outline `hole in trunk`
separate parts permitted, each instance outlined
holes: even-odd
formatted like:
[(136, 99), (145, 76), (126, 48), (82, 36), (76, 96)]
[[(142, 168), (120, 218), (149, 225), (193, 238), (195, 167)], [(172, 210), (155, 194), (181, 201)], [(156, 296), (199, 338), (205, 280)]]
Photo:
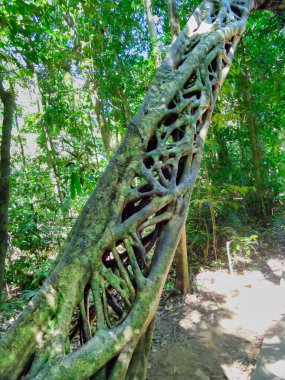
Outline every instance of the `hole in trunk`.
[(154, 162), (153, 158), (152, 157), (148, 157), (146, 158), (145, 158), (143, 162), (147, 169), (148, 167), (148, 169), (153, 166)]
[(178, 117), (175, 115), (171, 115), (167, 117), (166, 117), (164, 121), (164, 125), (166, 126), (170, 126), (170, 125), (174, 124)]
[(178, 166), (178, 170), (176, 179), (176, 183), (177, 185), (179, 184), (184, 171), (185, 165), (188, 158), (189, 157), (186, 156), (182, 157), (179, 161)]
[(157, 139), (155, 135), (153, 135), (150, 139), (148, 143), (148, 145), (146, 151), (147, 152), (149, 152), (155, 149), (156, 149), (158, 144)]
[(196, 74), (194, 73), (192, 73), (192, 74), (185, 84), (184, 87), (184, 89), (187, 89), (192, 87), (195, 82), (197, 78)]

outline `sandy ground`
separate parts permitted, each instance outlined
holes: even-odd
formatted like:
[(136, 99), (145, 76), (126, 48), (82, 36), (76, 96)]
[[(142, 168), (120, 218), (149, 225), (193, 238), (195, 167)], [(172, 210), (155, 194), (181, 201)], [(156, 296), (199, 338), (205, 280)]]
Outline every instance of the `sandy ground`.
[(256, 362), (265, 333), (272, 320), (276, 319), (282, 312), (280, 300), (282, 296), (279, 285), (285, 256), (284, 241), (280, 237), (260, 253), (252, 255), (250, 259), (238, 265), (233, 275), (229, 274), (227, 270), (205, 271), (198, 274), (196, 279), (197, 291), (184, 297), (170, 299), (159, 309), (148, 371), (148, 380), (207, 380), (212, 379), (249, 380)]

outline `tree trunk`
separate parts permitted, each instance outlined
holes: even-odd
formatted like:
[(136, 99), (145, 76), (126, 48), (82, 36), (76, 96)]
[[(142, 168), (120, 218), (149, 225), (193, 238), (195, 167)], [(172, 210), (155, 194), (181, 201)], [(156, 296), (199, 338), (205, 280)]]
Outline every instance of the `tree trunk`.
[(263, 188), (260, 167), (260, 152), (257, 143), (256, 138), (255, 123), (254, 119), (252, 115), (248, 115), (247, 125), (248, 127), (250, 138), (251, 143), (252, 153), (254, 164), (254, 172), (255, 176), (256, 188), (257, 193), (261, 211), (262, 218), (265, 223), (267, 219), (267, 217), (266, 210), (264, 200), (264, 190)]
[(176, 0), (168, 0), (168, 11), (170, 27), (172, 39), (172, 43), (174, 43), (180, 33), (180, 26), (179, 15), (177, 11), (177, 7)]
[(207, 190), (209, 199), (209, 206), (211, 219), (212, 227), (213, 246), (213, 250), (216, 262), (218, 260), (218, 256), (217, 252), (218, 248), (217, 239), (217, 232), (216, 217), (215, 210), (212, 203), (213, 202), (213, 198), (212, 194), (211, 185), (210, 181), (207, 167), (206, 160), (204, 160), (204, 169), (207, 186)]
[(184, 224), (180, 241), (177, 248), (175, 255), (175, 271), (176, 275), (175, 282), (175, 289), (179, 290), (183, 295), (188, 294), (190, 289), (189, 284), (189, 277), (188, 258), (187, 251), (186, 232), (186, 228), (185, 224)]
[(15, 115), (15, 122), (16, 128), (18, 135), (19, 144), (20, 148), (21, 157), (24, 169), (23, 171), (26, 172), (26, 159), (24, 146), (24, 142), (22, 137), (21, 134), (18, 121), (17, 115)]
[(107, 158), (109, 160), (111, 156), (111, 135), (110, 131), (105, 114), (103, 102), (100, 96), (99, 92), (99, 88), (97, 80), (93, 73), (93, 86), (94, 84), (93, 93), (93, 99), (94, 103), (93, 104), (95, 111), (103, 143), (103, 148)]
[[(47, 126), (45, 120), (41, 120), (44, 137), (44, 140), (48, 165), (51, 171), (51, 179), (55, 187), (59, 202), (62, 203), (63, 201), (63, 197), (60, 183), (58, 175), (58, 169), (56, 163), (56, 154), (51, 136)], [(37, 105), (38, 113), (43, 117), (45, 112), (42, 99), (41, 79), (38, 73), (35, 73), (34, 78), (37, 91), (35, 94), (37, 101)]]
[(51, 135), (45, 122), (44, 120), (42, 123), (42, 129), (43, 127), (45, 145), (47, 157), (47, 161), (51, 170), (52, 170), (54, 180), (59, 202), (62, 203), (63, 201), (63, 197), (59, 180), (57, 167), (56, 162), (56, 154)]
[(3, 119), (1, 143), (0, 177), (0, 301), (1, 303), (4, 286), (5, 264), (8, 248), (8, 212), (10, 189), (10, 158), (11, 136), (15, 101), (14, 99), (14, 95), (10, 92), (5, 91), (2, 81), (0, 77), (0, 97), (4, 107), (3, 114)]
[[(175, 282), (174, 286), (176, 290), (180, 291), (184, 295), (189, 292), (189, 278), (188, 257), (187, 248), (186, 229), (186, 225), (184, 225), (182, 231), (181, 239), (178, 245), (175, 255)], [(174, 43), (180, 33), (180, 25), (179, 16), (177, 11), (176, 0), (168, 0), (168, 12), (170, 27), (172, 38), (172, 43)]]
[(254, 172), (256, 188), (257, 196), (260, 207), (260, 214), (264, 222), (266, 222), (267, 218), (266, 210), (264, 200), (264, 191), (262, 181), (260, 166), (260, 152), (257, 141), (255, 126), (256, 121), (251, 111), (252, 107), (252, 100), (248, 81), (249, 79), (249, 74), (247, 69), (245, 67), (245, 75), (243, 83), (243, 87), (242, 92), (243, 102), (245, 106), (245, 121), (248, 129), (251, 145), (252, 154), (254, 166)]
[(266, 10), (270, 10), (278, 14), (279, 13), (284, 13), (285, 5), (285, 0), (261, 0), (255, 0), (254, 3), (254, 9), (260, 11)]
[(155, 21), (152, 13), (151, 4), (151, 0), (144, 0), (144, 3), (147, 21), (149, 30), (152, 48), (153, 55), (155, 60), (155, 64), (157, 68), (160, 65), (161, 61), (161, 54), (159, 45), (158, 40), (158, 38), (156, 30)]
[[(244, 30), (253, 2), (248, 0), (228, 0), (221, 2), (206, 0), (199, 7), (171, 48), (157, 73), (141, 107), (129, 126), (121, 146), (111, 161), (104, 175), (80, 215), (69, 237), (67, 247), (53, 273), (3, 339), (0, 346), (0, 378), (19, 379), (23, 374), (28, 379), (88, 379), (94, 376), (98, 379), (141, 379), (145, 374), (138, 362), (143, 354), (147, 354), (151, 333), (151, 329), (163, 287), (177, 247), (186, 218), (190, 199), (199, 167), (204, 144), (218, 92), (229, 70), (235, 49)], [(73, 351), (69, 341), (80, 325), (82, 346)], [(80, 316), (78, 324), (73, 321)]]
[[(126, 92), (125, 85), (121, 84), (118, 84), (116, 88), (117, 98), (118, 108), (122, 109), (121, 110), (122, 116), (125, 122), (123, 126), (127, 128), (131, 120), (131, 110), (129, 102), (127, 96)], [(123, 82), (124, 77), (122, 73), (122, 69), (121, 68), (122, 64), (116, 51), (114, 49), (114, 54), (117, 67), (117, 71), (120, 77), (122, 77), (119, 79)]]

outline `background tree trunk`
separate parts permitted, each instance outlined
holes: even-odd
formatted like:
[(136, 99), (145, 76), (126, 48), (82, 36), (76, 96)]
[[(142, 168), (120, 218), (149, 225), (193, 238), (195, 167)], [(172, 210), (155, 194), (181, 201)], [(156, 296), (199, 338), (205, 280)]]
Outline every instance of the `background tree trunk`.
[(144, 0), (144, 3), (147, 21), (151, 40), (153, 56), (154, 56), (155, 64), (157, 68), (160, 65), (161, 61), (161, 54), (156, 29), (154, 17), (152, 11), (151, 4), (151, 0)]
[(254, 118), (250, 115), (249, 115), (247, 119), (247, 124), (251, 143), (252, 153), (254, 164), (254, 171), (255, 175), (256, 189), (261, 211), (261, 215), (264, 222), (266, 222), (267, 218), (266, 210), (265, 206), (264, 197), (264, 189), (263, 189), (261, 173), (260, 168), (260, 153), (256, 139), (255, 122)]
[(212, 231), (213, 245), (212, 245), (215, 258), (215, 260), (218, 260), (218, 256), (217, 249), (218, 246), (217, 241), (217, 233), (216, 214), (215, 209), (213, 205), (213, 198), (212, 193), (210, 180), (209, 176), (208, 171), (206, 160), (204, 162), (204, 170), (207, 187), (209, 202), (209, 207), (211, 219), (212, 227)]
[(10, 189), (10, 158), (11, 136), (13, 120), (14, 106), (14, 96), (12, 92), (8, 92), (4, 89), (2, 80), (0, 77), (0, 97), (4, 107), (3, 114), (3, 119), (1, 143), (0, 177), (0, 301), (1, 303), (4, 286), (5, 262), (8, 248), (8, 212)]
[(187, 252), (186, 229), (186, 225), (184, 224), (180, 241), (177, 248), (175, 255), (175, 272), (176, 276), (175, 281), (175, 289), (180, 291), (183, 295), (188, 294), (190, 289), (189, 282), (189, 278), (188, 257)]
[(63, 197), (62, 193), (61, 186), (58, 174), (58, 168), (56, 162), (56, 154), (53, 143), (51, 135), (44, 119), (45, 109), (46, 104), (44, 104), (42, 95), (43, 91), (40, 85), (42, 85), (40, 76), (36, 71), (34, 76), (37, 92), (35, 95), (37, 100), (37, 104), (38, 112), (41, 115), (39, 120), (41, 124), (44, 138), (44, 142), (46, 153), (46, 157), (49, 168), (51, 171), (51, 178), (55, 188), (55, 194), (58, 198), (59, 202), (62, 203), (63, 201)]
[(168, 0), (168, 11), (170, 27), (172, 39), (172, 43), (175, 42), (176, 39), (180, 33), (180, 24), (179, 15), (177, 11), (177, 7), (176, 0)]
[(109, 160), (111, 156), (111, 134), (107, 121), (105, 114), (104, 109), (103, 103), (100, 97), (97, 81), (94, 78), (94, 91), (93, 93), (95, 102), (94, 107), (101, 134), (102, 137), (103, 147), (106, 154), (107, 159)]
[(242, 94), (243, 101), (246, 106), (246, 110), (244, 118), (249, 134), (251, 146), (253, 162), (254, 164), (254, 172), (256, 189), (257, 197), (260, 208), (260, 212), (259, 214), (265, 223), (267, 218), (267, 217), (264, 199), (264, 192), (260, 167), (260, 152), (257, 141), (256, 130), (255, 125), (256, 121), (251, 111), (252, 107), (252, 100), (248, 80), (249, 82), (249, 74), (247, 69), (245, 67), (244, 87), (243, 85)]

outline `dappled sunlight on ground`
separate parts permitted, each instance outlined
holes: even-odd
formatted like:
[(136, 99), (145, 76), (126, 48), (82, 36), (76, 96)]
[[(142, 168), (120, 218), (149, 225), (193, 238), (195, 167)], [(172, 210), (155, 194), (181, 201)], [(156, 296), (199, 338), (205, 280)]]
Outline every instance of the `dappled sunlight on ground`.
[(236, 270), (234, 274), (230, 275), (227, 270), (205, 271), (198, 274), (196, 278), (197, 291), (193, 294), (189, 294), (183, 299), (171, 299), (159, 310), (148, 375), (148, 380), (168, 380), (172, 379), (183, 380), (209, 380), (214, 379), (249, 380), (257, 359), (264, 336), (272, 321), (278, 319), (282, 313), (282, 289), (279, 285), (282, 272), (284, 257), (284, 250), (279, 249), (268, 254), (256, 255), (244, 265), (241, 271)]
[(236, 333), (240, 334), (241, 330), (250, 330), (259, 335), (264, 332), (271, 320), (277, 319), (282, 314), (282, 305), (280, 302), (282, 295), (280, 286), (266, 279), (261, 271), (254, 270), (253, 272), (247, 271), (242, 275), (230, 275), (224, 272), (206, 273), (202, 273), (202, 279), (199, 275), (197, 281), (206, 291), (211, 291), (224, 296), (223, 307), (231, 311), (231, 318), (221, 318), (218, 323), (223, 329), (227, 329), (232, 333)]

